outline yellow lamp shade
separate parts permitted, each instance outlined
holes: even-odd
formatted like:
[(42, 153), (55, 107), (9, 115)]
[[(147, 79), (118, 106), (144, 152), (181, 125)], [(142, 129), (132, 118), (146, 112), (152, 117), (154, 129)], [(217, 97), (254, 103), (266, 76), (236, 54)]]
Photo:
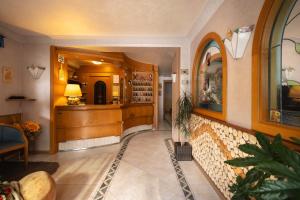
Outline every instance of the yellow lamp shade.
[(66, 88), (65, 89), (64, 96), (71, 97), (77, 97), (82, 96), (81, 90), (79, 85), (77, 84), (67, 84)]

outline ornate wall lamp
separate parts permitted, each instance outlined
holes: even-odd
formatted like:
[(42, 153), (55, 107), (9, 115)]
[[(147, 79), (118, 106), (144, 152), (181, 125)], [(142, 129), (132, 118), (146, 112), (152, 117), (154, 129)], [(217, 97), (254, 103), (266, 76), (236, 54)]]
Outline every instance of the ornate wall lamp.
[(230, 53), (233, 58), (236, 59), (242, 58), (244, 54), (246, 47), (250, 38), (252, 32), (254, 28), (254, 25), (249, 25), (251, 26), (246, 26), (238, 28), (234, 31), (232, 33), (231, 29), (227, 34), (227, 36), (223, 41), (225, 45), (225, 46)]
[(41, 76), (45, 70), (47, 68), (40, 66), (30, 65), (32, 66), (27, 66), (27, 69), (31, 75), (33, 79), (38, 80)]

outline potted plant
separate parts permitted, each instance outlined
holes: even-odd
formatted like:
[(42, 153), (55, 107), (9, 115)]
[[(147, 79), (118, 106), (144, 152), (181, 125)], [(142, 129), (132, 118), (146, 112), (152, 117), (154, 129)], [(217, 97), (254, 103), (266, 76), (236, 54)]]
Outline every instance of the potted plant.
[(34, 121), (29, 120), (24, 122), (23, 122), (21, 126), (23, 128), (24, 132), (28, 139), (29, 145), (29, 151), (32, 152), (34, 151), (35, 146), (35, 142), (36, 138), (41, 132), (41, 127), (39, 123)]
[[(233, 194), (232, 200), (253, 200), (251, 199), (262, 200), (280, 199), (294, 200), (299, 199), (300, 195), (300, 154), (297, 152), (289, 149), (282, 143), (282, 139), (279, 133), (272, 142), (261, 133), (257, 133), (256, 136), (260, 146), (252, 144), (244, 144), (239, 146), (240, 150), (251, 156), (243, 158), (237, 158), (230, 160), (224, 162), (235, 167), (251, 167), (244, 177), (240, 176), (237, 176), (236, 183), (230, 186), (230, 190)], [(296, 144), (300, 145), (300, 140), (292, 138)]]
[[(183, 95), (183, 96), (179, 97), (179, 98), (177, 102), (178, 109), (177, 110), (177, 114), (175, 122), (175, 127), (179, 128), (180, 133), (183, 137), (184, 138), (180, 137), (181, 142), (175, 142), (174, 145), (175, 151), (175, 155), (177, 160), (182, 161), (192, 160), (192, 148), (191, 146), (186, 140), (190, 135), (191, 134), (189, 125), (189, 121), (191, 117), (193, 107), (192, 102), (191, 96), (187, 95), (185, 91)], [(181, 140), (183, 139), (184, 141)]]

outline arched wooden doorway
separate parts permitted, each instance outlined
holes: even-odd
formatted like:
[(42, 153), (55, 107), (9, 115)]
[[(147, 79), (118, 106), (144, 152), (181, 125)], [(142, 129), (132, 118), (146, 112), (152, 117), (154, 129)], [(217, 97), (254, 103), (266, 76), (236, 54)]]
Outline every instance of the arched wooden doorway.
[(97, 81), (94, 86), (94, 104), (106, 104), (106, 84), (102, 81)]

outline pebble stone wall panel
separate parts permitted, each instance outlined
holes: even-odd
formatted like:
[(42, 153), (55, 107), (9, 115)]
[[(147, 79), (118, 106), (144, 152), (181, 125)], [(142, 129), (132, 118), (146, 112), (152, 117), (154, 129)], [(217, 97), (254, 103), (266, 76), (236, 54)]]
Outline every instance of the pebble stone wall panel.
[(247, 156), (237, 148), (241, 144), (249, 143), (254, 144), (258, 144), (255, 136), (245, 132), (243, 132), (234, 128), (205, 118), (197, 115), (192, 115), (190, 123), (192, 134), (190, 142), (192, 146), (192, 153), (194, 158), (200, 165), (206, 173), (211, 179), (227, 199), (230, 199), (232, 195), (229, 191), (229, 185), (234, 183), (237, 175), (243, 176), (247, 171), (247, 169), (232, 167), (224, 163), (225, 160), (231, 159), (237, 157), (243, 157)]

